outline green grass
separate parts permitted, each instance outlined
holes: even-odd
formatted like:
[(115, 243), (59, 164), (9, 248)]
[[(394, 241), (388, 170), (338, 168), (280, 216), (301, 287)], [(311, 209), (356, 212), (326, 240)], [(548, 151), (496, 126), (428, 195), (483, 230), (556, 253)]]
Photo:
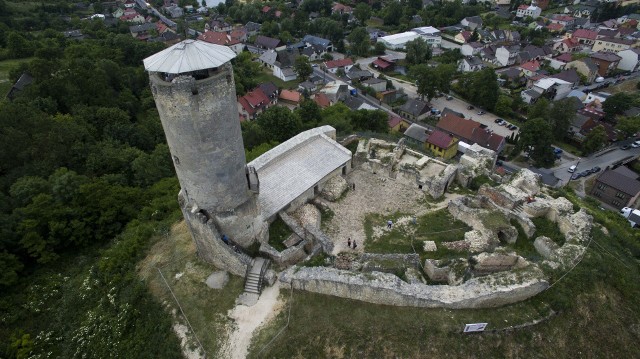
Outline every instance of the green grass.
[(549, 220), (543, 217), (532, 218), (532, 221), (536, 227), (535, 237), (544, 236), (548, 237), (561, 247), (565, 241), (564, 235), (560, 231), (556, 223)]
[(297, 89), (298, 84), (302, 82), (300, 79), (285, 82), (278, 78), (272, 75), (271, 72), (267, 72), (266, 69), (263, 73), (259, 74), (256, 78), (257, 83), (270, 82), (274, 83), (278, 88), (287, 89)]
[(509, 223), (517, 229), (518, 233), (517, 239), (515, 243), (507, 244), (504, 246), (507, 248), (514, 251), (519, 255), (530, 261), (537, 261), (541, 259), (539, 254), (535, 248), (533, 244), (535, 238), (528, 238), (525, 233), (521, 225), (513, 218)]
[[(461, 253), (450, 251), (439, 243), (462, 240), (465, 232), (472, 229), (464, 223), (454, 219), (446, 209), (441, 209), (417, 218), (415, 226), (411, 221), (403, 226), (396, 223), (398, 218), (409, 216), (408, 214), (398, 213), (388, 216), (377, 214), (369, 214), (365, 216), (364, 227), (366, 237), (365, 244), (366, 251), (372, 253), (418, 253), (422, 259), (427, 258), (433, 258), (437, 259), (459, 257)], [(390, 218), (394, 223), (392, 229), (383, 233), (380, 238), (373, 240), (374, 226), (385, 226)], [(423, 241), (435, 241), (439, 249), (435, 252), (423, 252)], [(415, 230), (415, 234), (412, 234), (411, 228)]]
[(292, 231), (280, 217), (277, 217), (275, 221), (269, 225), (269, 243), (275, 250), (282, 251), (287, 249), (283, 242), (292, 234)]
[(8, 60), (0, 61), (0, 97), (4, 97), (8, 92), (13, 84), (9, 79), (9, 73), (13, 68), (17, 67), (22, 63), (29, 62), (34, 58), (26, 58), (24, 59), (12, 59)]

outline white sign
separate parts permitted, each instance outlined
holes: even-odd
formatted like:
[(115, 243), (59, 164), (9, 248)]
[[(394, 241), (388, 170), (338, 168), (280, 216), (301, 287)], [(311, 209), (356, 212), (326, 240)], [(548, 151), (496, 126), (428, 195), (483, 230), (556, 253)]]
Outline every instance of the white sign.
[(465, 333), (472, 332), (477, 332), (484, 331), (488, 323), (476, 323), (472, 324), (466, 324), (464, 330)]

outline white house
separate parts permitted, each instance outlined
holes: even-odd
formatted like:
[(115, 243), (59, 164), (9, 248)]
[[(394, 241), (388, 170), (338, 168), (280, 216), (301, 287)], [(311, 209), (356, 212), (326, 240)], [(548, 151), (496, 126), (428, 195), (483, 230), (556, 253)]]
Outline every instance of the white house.
[(404, 49), (407, 42), (412, 41), (422, 36), (414, 31), (408, 31), (401, 33), (395, 34), (382, 37), (379, 37), (377, 41), (383, 43), (387, 48), (392, 49)]
[(481, 43), (477, 42), (473, 42), (469, 43), (466, 43), (462, 45), (460, 49), (460, 53), (465, 56), (474, 56), (478, 54), (483, 48), (485, 46)]
[(517, 56), (520, 50), (519, 46), (502, 46), (496, 50), (495, 55), (497, 63), (502, 66), (510, 66), (515, 64)]
[(432, 47), (440, 47), (442, 40), (441, 35), (441, 31), (431, 26), (427, 26), (423, 27), (418, 27), (411, 30), (417, 33)]
[(534, 5), (520, 5), (517, 10), (516, 13), (516, 17), (523, 18), (527, 17), (531, 17), (535, 19), (541, 15), (542, 9)]
[(617, 53), (618, 56), (622, 58), (618, 64), (618, 69), (626, 71), (634, 71), (638, 69), (640, 61), (640, 49), (636, 48), (632, 48), (630, 49), (624, 50)]
[(567, 81), (551, 77), (547, 77), (539, 80), (534, 83), (532, 89), (537, 92), (544, 93), (548, 97), (553, 100), (559, 100), (566, 97), (571, 91), (572, 83)]
[(458, 70), (462, 72), (471, 72), (478, 71), (482, 70), (485, 66), (483, 62), (477, 57), (473, 56), (469, 57), (467, 57), (459, 61)]

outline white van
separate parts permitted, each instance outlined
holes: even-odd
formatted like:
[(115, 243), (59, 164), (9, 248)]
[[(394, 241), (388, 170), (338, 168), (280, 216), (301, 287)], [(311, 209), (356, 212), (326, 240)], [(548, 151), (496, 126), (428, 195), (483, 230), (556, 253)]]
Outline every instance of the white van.
[(572, 165), (568, 170), (569, 173), (572, 173), (576, 170), (577, 166), (578, 165)]

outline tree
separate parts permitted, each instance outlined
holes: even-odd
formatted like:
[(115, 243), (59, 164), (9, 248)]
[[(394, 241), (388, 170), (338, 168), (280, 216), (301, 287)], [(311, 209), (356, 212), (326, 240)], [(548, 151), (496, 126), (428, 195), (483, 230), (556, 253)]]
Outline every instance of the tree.
[(309, 61), (308, 57), (304, 56), (298, 56), (300, 57), (296, 58), (294, 66), (294, 70), (298, 76), (304, 80), (305, 80), (313, 73), (313, 69)]
[(615, 128), (623, 134), (624, 138), (629, 137), (636, 133), (640, 132), (640, 116), (631, 116), (629, 117), (619, 117), (617, 120), (617, 124)]
[(410, 70), (410, 76), (416, 80), (417, 89), (417, 93), (420, 94), (423, 99), (427, 97), (428, 101), (435, 97), (438, 87), (438, 79), (434, 69), (425, 64), (414, 65)]
[(358, 3), (355, 8), (354, 11), (354, 15), (356, 19), (360, 22), (360, 24), (364, 25), (365, 23), (371, 16), (372, 11), (370, 6), (366, 3)]
[(620, 92), (609, 97), (607, 99), (602, 105), (603, 110), (606, 114), (607, 118), (612, 119), (617, 115), (619, 115), (623, 113), (630, 108), (633, 104), (633, 97), (624, 92)]
[(439, 64), (434, 70), (435, 75), (437, 79), (437, 89), (443, 93), (449, 93), (450, 91), (451, 82), (453, 78), (457, 71), (456, 66), (452, 64)]
[(546, 120), (548, 119), (549, 105), (549, 101), (545, 98), (539, 98), (534, 104), (530, 106), (526, 116), (530, 119), (537, 118), (541, 118)]
[(469, 37), (469, 42), (474, 42), (478, 41), (479, 37), (479, 35), (477, 31), (477, 29), (474, 29), (470, 38)]
[(350, 44), (350, 49), (352, 50), (353, 54), (364, 57), (368, 55), (371, 46), (368, 31), (363, 27), (358, 27), (351, 32), (348, 37), (348, 40)]
[(493, 110), (498, 99), (499, 95), (499, 87), (495, 71), (491, 68), (486, 68), (474, 74), (476, 79), (473, 81), (472, 96), (474, 103), (487, 110)]
[(384, 7), (384, 14), (383, 19), (385, 25), (398, 25), (402, 16), (403, 12), (403, 5), (397, 1), (393, 1), (389, 3)]
[(376, 44), (374, 46), (374, 54), (377, 55), (384, 55), (386, 51), (386, 46), (381, 42), (376, 42)]
[(309, 99), (305, 99), (296, 110), (296, 112), (301, 120), (304, 128), (311, 128), (316, 127), (318, 123), (322, 120), (321, 109), (315, 101)]
[(495, 110), (494, 108), (495, 113), (501, 116), (509, 116), (512, 112), (512, 106), (513, 100), (511, 97), (504, 95), (500, 95), (496, 103)]
[(582, 150), (584, 155), (590, 154), (598, 150), (603, 147), (606, 143), (608, 139), (605, 128), (601, 125), (599, 125), (592, 129), (587, 135), (582, 145)]
[(561, 141), (567, 134), (576, 116), (577, 107), (571, 98), (567, 98), (553, 102), (548, 113), (548, 119), (553, 128), (554, 138)]
[(533, 119), (530, 119), (521, 127), (519, 145), (520, 147), (529, 153), (530, 158), (534, 161), (534, 165), (538, 167), (546, 167), (552, 165), (554, 161), (554, 157), (552, 145), (552, 129), (548, 122), (541, 118), (537, 118)]
[(298, 133), (301, 127), (301, 122), (298, 116), (287, 108), (282, 106), (275, 106), (266, 110), (257, 117), (256, 121), (264, 131), (266, 135), (266, 137), (263, 142), (270, 141), (284, 142)]
[(430, 47), (424, 39), (420, 37), (414, 40), (407, 42), (405, 46), (406, 52), (406, 56), (405, 61), (410, 65), (416, 65), (424, 63), (431, 59), (432, 53)]

